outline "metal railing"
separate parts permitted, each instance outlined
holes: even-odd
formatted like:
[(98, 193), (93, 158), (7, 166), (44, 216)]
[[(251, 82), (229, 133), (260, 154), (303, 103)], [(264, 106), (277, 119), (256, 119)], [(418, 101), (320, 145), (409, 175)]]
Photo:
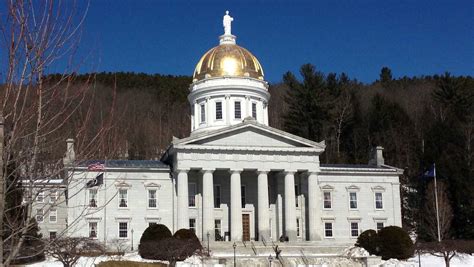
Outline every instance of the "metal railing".
[(255, 255), (257, 255), (257, 250), (253, 242), (251, 242), (251, 247)]

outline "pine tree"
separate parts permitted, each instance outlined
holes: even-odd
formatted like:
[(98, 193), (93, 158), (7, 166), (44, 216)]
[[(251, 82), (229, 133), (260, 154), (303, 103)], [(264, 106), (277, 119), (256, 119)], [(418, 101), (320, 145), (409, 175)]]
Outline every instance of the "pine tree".
[(288, 105), (288, 111), (284, 116), (284, 125), (286, 130), (292, 133), (308, 139), (317, 141), (321, 139), (323, 122), (328, 118), (328, 94), (324, 75), (316, 70), (314, 66), (309, 64), (305, 64), (300, 68), (300, 73), (303, 78), (301, 82), (290, 72), (286, 73), (283, 78), (284, 82), (289, 88), (288, 93), (285, 99)]

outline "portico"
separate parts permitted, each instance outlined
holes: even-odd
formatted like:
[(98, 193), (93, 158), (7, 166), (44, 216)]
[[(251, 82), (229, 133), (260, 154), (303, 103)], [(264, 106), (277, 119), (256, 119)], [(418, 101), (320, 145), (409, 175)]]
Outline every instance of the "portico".
[[(317, 171), (319, 167), (319, 154), (325, 145), (297, 137), (258, 123), (251, 119), (247, 119), (240, 124), (221, 129), (208, 134), (193, 135), (190, 137), (173, 142), (173, 149), (170, 150), (175, 160), (175, 171), (177, 199), (177, 228), (195, 228), (198, 236), (203, 240), (207, 240), (208, 233), (211, 241), (216, 240), (215, 231), (220, 224), (223, 238), (228, 231), (230, 240), (237, 241), (248, 239), (261, 240), (278, 240), (280, 236), (286, 236), (289, 241), (304, 240), (302, 223), (307, 217), (296, 204), (297, 198), (295, 188), (300, 188), (316, 200), (308, 202), (308, 210), (317, 210), (320, 204), (317, 194)], [(316, 240), (320, 231), (317, 221), (313, 219), (312, 223), (313, 227), (309, 227), (309, 236)], [(198, 189), (193, 191), (194, 196), (190, 195), (189, 184)], [(189, 206), (191, 198), (196, 207)], [(248, 140), (245, 146), (241, 145), (242, 140)], [(295, 176), (301, 182), (295, 184)], [(297, 226), (297, 216), (301, 225)], [(195, 225), (190, 225), (190, 219)]]

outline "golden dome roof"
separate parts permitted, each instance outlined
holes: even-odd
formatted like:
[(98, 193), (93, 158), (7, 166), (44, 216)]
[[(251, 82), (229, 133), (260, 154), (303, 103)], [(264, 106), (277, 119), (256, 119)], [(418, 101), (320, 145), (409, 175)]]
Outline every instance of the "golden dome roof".
[(237, 77), (249, 77), (262, 80), (264, 75), (262, 67), (257, 58), (244, 48), (234, 44), (221, 44), (211, 49), (206, 53), (205, 53), (196, 66), (193, 76), (193, 81), (198, 81), (206, 78), (230, 76)]

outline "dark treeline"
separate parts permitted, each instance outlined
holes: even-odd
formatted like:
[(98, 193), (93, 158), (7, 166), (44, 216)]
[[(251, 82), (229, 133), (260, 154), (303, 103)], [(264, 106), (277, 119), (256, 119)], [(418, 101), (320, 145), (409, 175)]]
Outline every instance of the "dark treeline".
[[(385, 163), (404, 169), (405, 173), (401, 180), (404, 227), (416, 229), (419, 236), (427, 240), (432, 239), (426, 232), (422, 219), (426, 211), (422, 208), (426, 199), (425, 189), (430, 181), (422, 178), (422, 174), (432, 163), (436, 163), (438, 178), (446, 183), (454, 215), (450, 234), (452, 238), (474, 239), (474, 186), (473, 175), (474, 153), (474, 79), (470, 77), (455, 77), (449, 74), (408, 78), (393, 79), (390, 69), (382, 68), (379, 80), (369, 84), (360, 83), (344, 74), (324, 74), (316, 70), (314, 66), (308, 64), (301, 67), (300, 76), (286, 72), (281, 83), (271, 85), (269, 89), (271, 94), (269, 113), (270, 126), (290, 132), (315, 141), (326, 141), (326, 150), (320, 159), (322, 163), (338, 163), (367, 164), (370, 150), (374, 145), (384, 146)], [(180, 138), (187, 136), (190, 131), (190, 112), (187, 97), (192, 78), (185, 76), (173, 76), (127, 73), (96, 73), (93, 85), (95, 113), (98, 122), (113, 105), (114, 114), (112, 126), (113, 137), (109, 143), (114, 149), (108, 156), (116, 158), (141, 159), (158, 159), (169, 144), (173, 136)], [(77, 80), (88, 79), (91, 75), (79, 75)]]

